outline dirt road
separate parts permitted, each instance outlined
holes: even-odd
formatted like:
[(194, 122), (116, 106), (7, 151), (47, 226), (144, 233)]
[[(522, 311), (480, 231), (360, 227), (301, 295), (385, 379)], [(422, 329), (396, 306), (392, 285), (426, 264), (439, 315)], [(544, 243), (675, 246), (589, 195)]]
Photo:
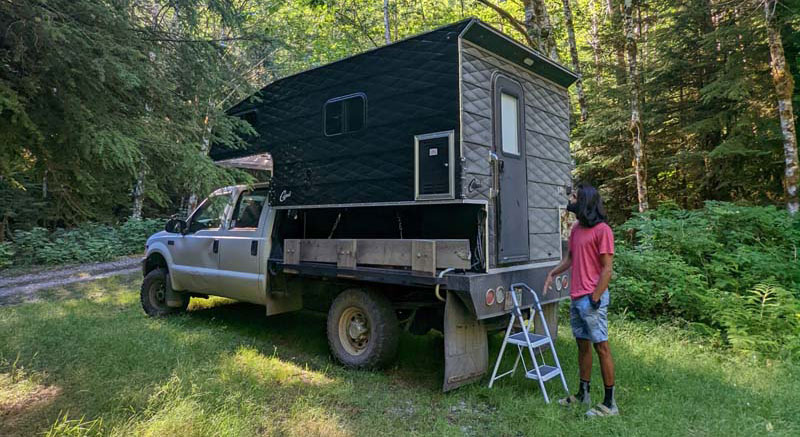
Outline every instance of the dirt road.
[(17, 300), (29, 300), (36, 292), (49, 288), (62, 286), (74, 283), (89, 281), (116, 275), (133, 273), (140, 270), (141, 254), (108, 262), (83, 264), (63, 267), (55, 267), (32, 273), (13, 275), (6, 275), (0, 274), (0, 304), (8, 303)]

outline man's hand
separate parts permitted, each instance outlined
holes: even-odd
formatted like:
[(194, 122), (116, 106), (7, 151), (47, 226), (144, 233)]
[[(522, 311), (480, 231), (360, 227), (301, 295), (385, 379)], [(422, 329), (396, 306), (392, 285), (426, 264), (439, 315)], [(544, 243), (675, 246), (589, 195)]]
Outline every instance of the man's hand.
[(596, 310), (600, 308), (601, 303), (601, 299), (602, 295), (600, 298), (596, 298), (594, 294), (594, 292), (590, 297), (590, 301), (592, 308)]

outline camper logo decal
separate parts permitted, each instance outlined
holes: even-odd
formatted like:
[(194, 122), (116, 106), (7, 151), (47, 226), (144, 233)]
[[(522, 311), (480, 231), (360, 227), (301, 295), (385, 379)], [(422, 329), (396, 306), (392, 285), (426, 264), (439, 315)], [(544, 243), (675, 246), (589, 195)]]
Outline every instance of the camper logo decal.
[(283, 190), (280, 195), (279, 197), (279, 201), (282, 203), (283, 202), (291, 196), (291, 191)]

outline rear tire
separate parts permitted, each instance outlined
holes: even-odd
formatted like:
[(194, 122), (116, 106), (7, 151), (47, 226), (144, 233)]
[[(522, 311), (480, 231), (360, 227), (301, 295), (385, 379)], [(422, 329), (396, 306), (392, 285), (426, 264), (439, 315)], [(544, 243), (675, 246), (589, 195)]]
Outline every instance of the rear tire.
[(384, 366), (392, 362), (397, 350), (400, 330), (395, 311), (386, 297), (372, 290), (349, 289), (343, 292), (334, 299), (327, 316), (327, 336), (332, 355), (345, 366), (352, 368), (375, 368)]
[(169, 285), (168, 284), (169, 277), (166, 269), (162, 268), (156, 268), (149, 272), (145, 277), (142, 284), (140, 294), (140, 302), (146, 314), (152, 317), (161, 317), (187, 310), (190, 299), (188, 295), (182, 295), (183, 301), (180, 307), (169, 307), (166, 303), (166, 289)]

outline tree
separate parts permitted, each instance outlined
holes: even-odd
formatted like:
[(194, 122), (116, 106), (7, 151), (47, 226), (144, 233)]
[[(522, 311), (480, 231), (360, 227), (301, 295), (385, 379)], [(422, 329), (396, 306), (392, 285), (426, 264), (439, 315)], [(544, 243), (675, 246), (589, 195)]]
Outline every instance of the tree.
[(383, 5), (384, 27), (385, 38), (386, 44), (390, 44), (391, 42), (390, 24), (389, 13), (389, 0), (384, 0)]
[(638, 208), (641, 213), (649, 209), (648, 198), (643, 139), (644, 134), (640, 111), (640, 89), (637, 59), (637, 38), (635, 33), (632, 12), (634, 0), (624, 0), (625, 10), (625, 32), (628, 60), (628, 81), (630, 89), (630, 124), (631, 142), (633, 153), (633, 164), (636, 181)]
[(798, 151), (796, 129), (792, 103), (794, 86), (794, 81), (786, 62), (781, 36), (777, 22), (775, 11), (778, 4), (778, 0), (764, 0), (763, 3), (765, 15), (765, 19), (769, 42), (769, 49), (771, 61), (771, 73), (778, 102), (778, 108), (785, 159), (784, 186), (787, 209), (792, 214), (796, 214), (800, 208), (800, 202), (798, 198), (798, 181), (800, 170), (798, 163)]
[(583, 88), (583, 81), (577, 48), (570, 4), (570, 0), (562, 0), (568, 39), (570, 55), (573, 69), (578, 78), (575, 84), (577, 97), (580, 110), (580, 118), (581, 122), (585, 122), (588, 116), (588, 111), (586, 105), (586, 100)]

